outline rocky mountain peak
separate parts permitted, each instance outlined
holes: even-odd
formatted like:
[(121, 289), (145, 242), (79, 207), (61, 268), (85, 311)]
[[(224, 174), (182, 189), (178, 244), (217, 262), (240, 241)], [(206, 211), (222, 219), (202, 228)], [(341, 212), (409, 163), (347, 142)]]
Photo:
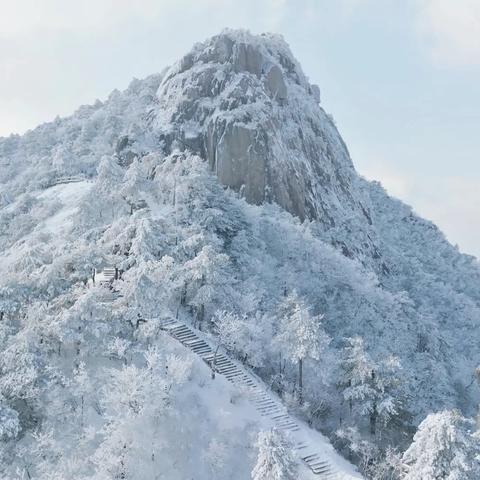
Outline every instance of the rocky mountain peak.
[(326, 225), (333, 226), (336, 209), (346, 209), (364, 215), (360, 194), (355, 185), (356, 176), (347, 150), (332, 120), (319, 105), (319, 88), (310, 84), (282, 36), (268, 34), (254, 35), (245, 31), (228, 30), (194, 46), (192, 50), (167, 71), (159, 87), (155, 127), (167, 153), (175, 148), (191, 150), (206, 159), (222, 184), (239, 192), (251, 203), (275, 202), (302, 219), (317, 219)]

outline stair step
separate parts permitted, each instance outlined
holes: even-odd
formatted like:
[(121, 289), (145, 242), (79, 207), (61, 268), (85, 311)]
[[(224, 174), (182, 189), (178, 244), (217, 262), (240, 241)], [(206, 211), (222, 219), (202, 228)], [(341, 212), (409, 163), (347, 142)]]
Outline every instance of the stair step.
[(309, 459), (305, 460), (304, 461), (312, 466), (313, 466), (316, 468), (325, 467), (329, 466), (329, 462), (328, 461), (320, 460), (320, 458), (318, 454), (314, 457), (310, 457)]
[(319, 469), (311, 468), (311, 469), (313, 473), (318, 475), (321, 474), (330, 474), (331, 472), (331, 470), (329, 469)]
[(204, 353), (208, 352), (210, 350), (209, 347), (199, 347), (195, 349), (193, 349), (193, 352), (197, 354)]
[(274, 403), (260, 403), (254, 402), (255, 406), (258, 408), (264, 408), (279, 409), (279, 414), (282, 414), (284, 411), (281, 406), (278, 405)]
[(168, 324), (163, 326), (164, 329), (166, 330), (171, 334), (174, 329), (177, 328), (178, 328), (179, 325), (174, 323), (175, 324)]
[[(260, 404), (262, 405), (257, 405), (255, 406), (259, 409), (265, 409), (274, 410), (278, 408), (277, 405), (273, 404)], [(280, 411), (281, 413), (281, 410)]]
[(208, 363), (207, 357), (212, 353), (212, 350), (209, 346), (209, 350), (207, 352), (199, 353), (199, 355), (202, 359), (203, 361)]
[(231, 373), (238, 372), (238, 369), (235, 367), (225, 366), (221, 366), (215, 365), (217, 370), (222, 372), (222, 373), (226, 375)]
[(258, 409), (262, 411), (269, 411), (273, 414), (282, 412), (279, 410), (277, 406), (273, 405), (265, 405), (263, 406), (257, 406), (257, 410)]
[(223, 374), (225, 374), (234, 372), (239, 371), (234, 367), (230, 367), (232, 368), (219, 368), (218, 370)]
[(284, 420), (277, 421), (274, 423), (277, 423), (279, 425), (298, 425), (291, 419), (286, 419)]
[(256, 404), (256, 407), (260, 409), (277, 409), (278, 407), (277, 405), (268, 403), (270, 404)]
[(309, 467), (313, 469), (320, 470), (329, 470), (330, 468), (330, 466), (329, 465), (325, 465), (321, 463), (316, 463), (314, 464), (309, 464)]
[(211, 349), (208, 345), (202, 345), (201, 344), (197, 345), (189, 348), (196, 353), (200, 352), (201, 350), (204, 354), (212, 350)]
[(229, 368), (233, 368), (236, 367), (232, 364), (228, 362), (216, 362), (216, 361), (214, 362), (217, 367)]
[(227, 360), (222, 360), (217, 358), (216, 360), (215, 358), (215, 362), (217, 365), (221, 365), (236, 366), (233, 363)]
[[(283, 404), (264, 390), (263, 384), (259, 384), (251, 375), (246, 374), (238, 364), (225, 355), (214, 352), (208, 342), (197, 335), (195, 330), (171, 317), (161, 323), (161, 328), (196, 354), (211, 366), (214, 362), (215, 369), (229, 381), (234, 384), (250, 389), (248, 397), (259, 413), (264, 417), (271, 419), (279, 429), (294, 432), (299, 431), (300, 427), (288, 413)], [(301, 458), (315, 475), (321, 475), (324, 480), (333, 476), (330, 463), (321, 460), (321, 455), (312, 452), (307, 455), (309, 445), (304, 440), (294, 445), (296, 450), (301, 450), (305, 453)], [(104, 269), (103, 274), (106, 278), (115, 275), (115, 270)]]
[(207, 343), (203, 340), (202, 340), (195, 336), (191, 336), (190, 339), (191, 340), (186, 340), (184, 343), (190, 346), (195, 346), (196, 344), (200, 344), (207, 345)]
[(191, 347), (191, 350), (195, 351), (193, 352), (198, 352), (199, 350), (203, 350), (207, 351), (211, 350), (209, 346), (208, 345), (198, 344), (198, 345)]
[(310, 459), (318, 458), (318, 453), (315, 453), (302, 457), (302, 460), (307, 461), (312, 460)]
[(221, 363), (219, 364), (215, 362), (216, 365), (221, 368), (226, 369), (234, 369), (238, 371), (240, 371), (236, 365), (229, 363)]
[(214, 360), (215, 357), (215, 361), (218, 365), (218, 363), (223, 363), (227, 362), (233, 364), (230, 360), (222, 356), (218, 356), (217, 354), (216, 359), (214, 354), (213, 352), (209, 359), (210, 360)]
[(279, 430), (282, 430), (288, 432), (296, 432), (300, 431), (300, 428), (298, 427), (278, 427)]
[(181, 323), (179, 323), (179, 325), (173, 330), (178, 331), (176, 330), (181, 331), (188, 332), (194, 334), (190, 328), (185, 325)]
[(176, 338), (178, 338), (182, 336), (183, 335), (191, 335), (191, 332), (187, 329), (183, 327), (177, 327), (171, 330), (171, 331)]
[(259, 392), (255, 394), (252, 399), (255, 401), (261, 401), (259, 400), (269, 399), (269, 397), (263, 392)]
[(182, 331), (178, 333), (175, 333), (176, 338), (182, 340), (199, 341), (198, 337), (197, 337), (189, 332), (187, 331)]
[(295, 430), (299, 429), (299, 426), (295, 424), (286, 424), (278, 425), (277, 423), (276, 427), (280, 429)]
[(298, 424), (291, 422), (275, 422), (276, 426), (281, 427), (279, 428), (286, 427), (298, 427)]
[(201, 344), (200, 346), (193, 348), (191, 350), (200, 355), (202, 353), (207, 353), (211, 351), (210, 347), (207, 345), (203, 347)]
[(210, 357), (211, 357), (212, 352), (211, 350), (208, 354), (204, 354), (202, 355), (202, 359), (207, 362), (208, 362)]

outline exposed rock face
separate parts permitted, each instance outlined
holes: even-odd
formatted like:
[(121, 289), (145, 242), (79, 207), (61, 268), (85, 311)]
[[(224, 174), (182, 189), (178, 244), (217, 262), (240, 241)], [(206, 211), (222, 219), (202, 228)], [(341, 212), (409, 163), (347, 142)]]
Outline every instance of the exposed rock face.
[(189, 148), (204, 157), (223, 184), (242, 193), (249, 202), (257, 204), (272, 200), (302, 219), (316, 219), (329, 228), (335, 226), (336, 210), (346, 210), (350, 215), (368, 216), (368, 207), (364, 204), (348, 152), (332, 121), (319, 105), (319, 89), (308, 82), (298, 63), (281, 37), (270, 35), (255, 36), (243, 31), (227, 31), (197, 46), (166, 73), (158, 92), (159, 105), (156, 120), (156, 127), (167, 151), (173, 148)]

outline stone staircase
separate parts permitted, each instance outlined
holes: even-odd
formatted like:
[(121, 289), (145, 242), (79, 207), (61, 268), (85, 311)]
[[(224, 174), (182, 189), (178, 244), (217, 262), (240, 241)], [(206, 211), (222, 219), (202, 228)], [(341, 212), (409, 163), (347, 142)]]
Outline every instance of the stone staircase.
[(80, 176), (68, 176), (58, 177), (54, 179), (53, 179), (44, 185), (44, 188), (50, 188), (57, 185), (60, 185), (72, 183), (78, 183), (84, 181), (85, 181), (85, 177), (78, 175)]
[(108, 268), (104, 268), (102, 272), (96, 274), (101, 278), (99, 281), (100, 285), (101, 284), (105, 283), (106, 284), (113, 282), (115, 280), (116, 272), (115, 268), (107, 267)]
[(112, 288), (113, 282), (116, 280), (121, 279), (122, 272), (114, 267), (106, 267), (101, 270), (95, 268), (92, 277), (89, 281), (91, 285), (91, 283), (95, 283), (102, 286)]
[(280, 400), (254, 375), (250, 373), (240, 364), (222, 353), (217, 353), (214, 349), (195, 329), (175, 319), (168, 319), (163, 322), (161, 328), (171, 336), (202, 358), (214, 371), (226, 377), (227, 380), (246, 391), (250, 400), (261, 415), (268, 418), (275, 426), (279, 430), (286, 432), (292, 438), (294, 447), (300, 457), (314, 474), (323, 480), (334, 480), (337, 476), (328, 461), (322, 459), (322, 455), (318, 452), (302, 438), (300, 426), (294, 418), (290, 416), (287, 410)]

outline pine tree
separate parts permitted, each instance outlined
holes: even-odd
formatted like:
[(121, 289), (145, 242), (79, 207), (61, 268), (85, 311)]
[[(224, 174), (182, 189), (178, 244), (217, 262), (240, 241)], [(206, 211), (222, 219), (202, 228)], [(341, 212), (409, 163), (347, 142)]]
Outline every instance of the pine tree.
[(297, 466), (291, 450), (287, 442), (280, 432), (275, 429), (267, 431), (263, 431), (259, 433), (256, 444), (258, 451), (257, 461), (252, 471), (251, 476), (252, 480), (297, 480)]
[(136, 209), (146, 205), (145, 200), (145, 196), (147, 195), (150, 184), (143, 166), (136, 158), (127, 170), (122, 184), (120, 190), (121, 195), (126, 201), (130, 207), (130, 215)]
[(77, 225), (77, 229), (81, 227), (97, 226), (103, 224), (111, 223), (119, 214), (126, 209), (126, 205), (121, 199), (120, 191), (124, 174), (123, 170), (116, 162), (115, 158), (111, 156), (103, 156), (97, 168), (98, 177), (94, 186), (81, 202), (79, 216), (80, 221)]
[(3, 440), (16, 437), (21, 429), (20, 425), (19, 416), (17, 412), (8, 406), (4, 397), (0, 394), (0, 441)]
[(464, 418), (458, 410), (451, 410), (428, 415), (418, 428), (411, 445), (403, 455), (403, 462), (405, 473), (403, 480), (478, 480), (480, 476), (480, 438), (472, 433), (476, 424), (471, 420)]
[(322, 353), (328, 346), (330, 339), (322, 328), (321, 324), (322, 316), (312, 316), (309, 308), (299, 296), (294, 292), (287, 296), (280, 309), (281, 320), (280, 325), (280, 330), (276, 337), (275, 341), (279, 346), (289, 360), (298, 365), (299, 389), (299, 399), (301, 404), (303, 400), (303, 371), (304, 359), (309, 358), (315, 360), (319, 360)]
[(188, 303), (195, 308), (197, 315), (198, 326), (201, 330), (206, 314), (206, 311), (214, 305), (220, 306), (227, 299), (230, 278), (229, 273), (229, 257), (210, 246), (205, 246), (198, 254), (195, 258), (186, 262), (184, 265), (186, 279), (190, 293), (190, 298)]
[(400, 382), (399, 377), (399, 361), (394, 357), (389, 357), (379, 362), (375, 362), (365, 349), (364, 340), (358, 337), (348, 338), (341, 365), (343, 374), (339, 383), (341, 388), (344, 399), (348, 402), (351, 414), (356, 414), (361, 417), (368, 416), (370, 427), (370, 434), (375, 436), (377, 428), (377, 422), (379, 419), (386, 424), (392, 417), (398, 415), (399, 403), (397, 388)]

